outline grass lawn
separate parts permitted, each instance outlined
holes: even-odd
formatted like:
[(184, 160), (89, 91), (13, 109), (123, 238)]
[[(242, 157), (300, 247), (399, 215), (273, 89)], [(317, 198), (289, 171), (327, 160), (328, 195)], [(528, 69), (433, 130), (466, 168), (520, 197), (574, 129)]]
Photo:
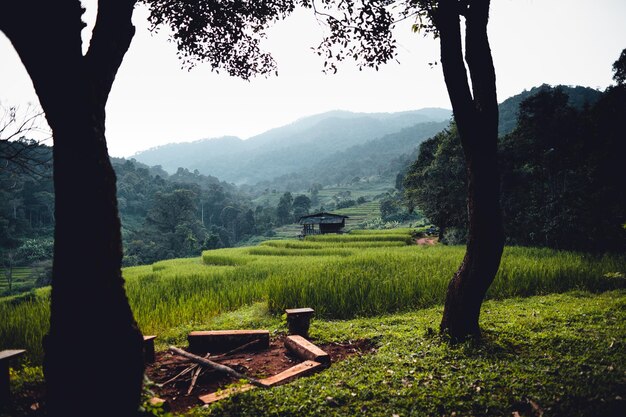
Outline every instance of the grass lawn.
[[(191, 412), (192, 416), (445, 416), (623, 416), (626, 391), (626, 291), (618, 290), (599, 294), (582, 292), (485, 302), (482, 316), (483, 342), (451, 346), (435, 333), (443, 308), (438, 307), (402, 314), (345, 321), (313, 321), (311, 337), (320, 342), (365, 338), (374, 339), (378, 347), (377, 352), (334, 364), (326, 371), (271, 390), (253, 390)], [(255, 322), (269, 327), (279, 325), (269, 317), (267, 322), (257, 315), (262, 309), (251, 308), (232, 315), (226, 322), (236, 316), (244, 322)]]
[[(582, 291), (485, 302), (481, 318), (483, 340), (452, 346), (436, 332), (442, 312), (441, 306), (406, 313), (348, 320), (313, 320), (310, 337), (317, 343), (369, 339), (375, 343), (375, 351), (339, 362), (319, 373), (270, 390), (254, 390), (238, 394), (211, 405), (190, 410), (186, 416), (355, 416), (359, 415), (388, 417), (399, 416), (622, 416), (626, 391), (626, 290), (621, 289), (597, 294)], [(277, 333), (286, 332), (285, 323), (270, 313), (263, 302), (211, 318), (211, 328), (265, 328)], [(14, 391), (31, 390), (42, 381), (41, 367), (26, 367), (11, 373)], [(2, 416), (32, 415), (9, 408)]]

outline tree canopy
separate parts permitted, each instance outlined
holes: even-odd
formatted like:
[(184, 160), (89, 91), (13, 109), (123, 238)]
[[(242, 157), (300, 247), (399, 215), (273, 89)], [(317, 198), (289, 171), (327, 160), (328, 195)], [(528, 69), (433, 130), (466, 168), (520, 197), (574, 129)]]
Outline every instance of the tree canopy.
[[(543, 88), (521, 102), (517, 126), (512, 132), (500, 139), (499, 163), (502, 174), (502, 202), (507, 243), (515, 245), (544, 246), (560, 249), (580, 250), (593, 252), (624, 251), (626, 238), (622, 225), (625, 220), (621, 209), (626, 202), (624, 177), (616, 174), (621, 146), (619, 121), (623, 119), (625, 95), (623, 85), (606, 90), (594, 105), (581, 105), (578, 109), (569, 104), (567, 92), (572, 92), (561, 88)], [(460, 145), (445, 140), (451, 137), (449, 132), (438, 135), (422, 144), (418, 157), (405, 176), (405, 196), (409, 205), (417, 205), (433, 223), (442, 228), (453, 226), (465, 230), (466, 208), (464, 204), (464, 192), (459, 186), (465, 166)], [(443, 152), (447, 145), (450, 152)]]

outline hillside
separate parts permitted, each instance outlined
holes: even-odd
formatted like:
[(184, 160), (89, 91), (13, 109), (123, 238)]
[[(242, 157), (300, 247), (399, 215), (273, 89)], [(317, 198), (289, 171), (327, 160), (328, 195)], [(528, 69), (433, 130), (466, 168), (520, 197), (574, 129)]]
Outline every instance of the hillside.
[(587, 105), (592, 105), (596, 103), (602, 94), (600, 91), (588, 87), (559, 85), (553, 87), (547, 84), (543, 84), (540, 86), (531, 88), (507, 99), (499, 105), (499, 135), (502, 136), (512, 131), (517, 124), (519, 108), (520, 104), (526, 99), (537, 94), (541, 91), (557, 88), (561, 89), (568, 97), (568, 104), (576, 109), (580, 110)]
[(255, 184), (262, 181), (270, 181), (277, 177), (311, 168), (325, 159), (356, 145), (361, 145), (384, 136), (421, 123), (449, 121), (450, 111), (442, 109), (423, 109), (398, 113), (355, 113), (343, 111), (335, 111), (307, 117), (285, 126), (273, 129), (244, 141), (234, 137), (201, 140), (189, 143), (169, 144), (138, 153), (134, 156), (138, 161), (151, 165), (160, 165), (168, 171), (173, 172), (179, 167), (183, 167), (219, 177), (224, 180), (240, 184)]

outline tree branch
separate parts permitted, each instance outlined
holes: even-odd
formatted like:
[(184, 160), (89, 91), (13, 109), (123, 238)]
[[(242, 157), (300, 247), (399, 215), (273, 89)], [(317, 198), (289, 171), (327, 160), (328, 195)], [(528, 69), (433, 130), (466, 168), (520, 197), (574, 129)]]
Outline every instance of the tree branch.
[(229, 367), (209, 360), (187, 352), (174, 346), (169, 346), (170, 351), (185, 357), (200, 365), (209, 367), (223, 373), (225, 373), (239, 379), (243, 379), (249, 381), (253, 385), (263, 388), (268, 388), (268, 384), (267, 386), (255, 378), (248, 376), (243, 375)]
[[(43, 143), (51, 138), (50, 130), (40, 128), (38, 124), (46, 124), (43, 120), (44, 115), (42, 111), (29, 104), (25, 111), (21, 111), (18, 107), (5, 107), (0, 104), (3, 110), (0, 116), (0, 160), (4, 162), (0, 167), (0, 171), (15, 173), (25, 173), (33, 177), (46, 176), (52, 157), (52, 152), (46, 147), (42, 147)], [(45, 135), (42, 139), (41, 134)], [(40, 137), (31, 137), (35, 135)]]

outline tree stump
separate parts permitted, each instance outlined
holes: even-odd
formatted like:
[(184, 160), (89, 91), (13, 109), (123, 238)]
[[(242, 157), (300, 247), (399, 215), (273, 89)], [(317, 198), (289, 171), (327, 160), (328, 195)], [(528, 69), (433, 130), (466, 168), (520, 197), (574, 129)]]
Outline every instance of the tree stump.
[(313, 308), (297, 308), (295, 309), (286, 309), (287, 319), (289, 334), (294, 335), (298, 335), (307, 338), (310, 325), (310, 320), (314, 312)]

